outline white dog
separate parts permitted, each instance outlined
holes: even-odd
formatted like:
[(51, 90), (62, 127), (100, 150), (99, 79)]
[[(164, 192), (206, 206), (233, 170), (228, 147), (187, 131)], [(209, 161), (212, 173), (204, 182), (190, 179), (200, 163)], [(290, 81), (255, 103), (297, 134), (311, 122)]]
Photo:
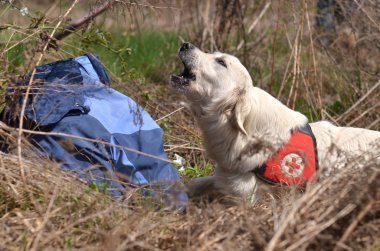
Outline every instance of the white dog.
[(204, 143), (208, 156), (216, 162), (214, 176), (195, 179), (188, 186), (190, 195), (197, 196), (215, 190), (232, 195), (251, 199), (255, 194), (258, 180), (263, 180), (269, 183), (277, 183), (289, 185), (304, 186), (306, 182), (312, 180), (318, 166), (327, 170), (344, 165), (359, 157), (365, 160), (375, 159), (379, 160), (380, 132), (357, 128), (337, 127), (328, 122), (324, 121), (308, 124), (308, 120), (304, 115), (289, 108), (263, 90), (253, 86), (251, 77), (246, 69), (236, 57), (218, 52), (210, 54), (203, 52), (190, 43), (184, 43), (180, 49), (179, 56), (184, 65), (184, 71), (179, 75), (171, 75), (171, 85), (185, 96), (201, 130)]

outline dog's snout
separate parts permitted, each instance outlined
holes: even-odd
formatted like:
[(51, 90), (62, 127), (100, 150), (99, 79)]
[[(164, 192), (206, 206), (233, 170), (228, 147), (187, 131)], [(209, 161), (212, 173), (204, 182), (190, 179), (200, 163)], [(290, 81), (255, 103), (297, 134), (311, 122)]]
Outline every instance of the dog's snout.
[(184, 42), (186, 43), (183, 43), (180, 49), (180, 51), (185, 51), (190, 50), (195, 48), (194, 45), (190, 44), (192, 43)]

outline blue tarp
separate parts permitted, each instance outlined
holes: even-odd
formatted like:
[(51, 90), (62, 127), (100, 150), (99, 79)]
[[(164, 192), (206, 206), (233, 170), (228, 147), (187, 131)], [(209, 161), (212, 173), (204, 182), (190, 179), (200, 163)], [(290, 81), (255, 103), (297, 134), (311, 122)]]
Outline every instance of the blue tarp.
[[(99, 59), (94, 55), (88, 54), (76, 58), (59, 61), (37, 67), (31, 94), (28, 99), (25, 114), (28, 124), (41, 131), (57, 133), (63, 133), (97, 140), (97, 142), (85, 140), (81, 138), (74, 138), (55, 135), (31, 135), (31, 141), (45, 153), (61, 163), (62, 168), (74, 171), (82, 178), (100, 187), (110, 194), (117, 196), (121, 196), (126, 186), (146, 186), (144, 193), (162, 198), (165, 205), (183, 209), (187, 201), (187, 196), (183, 189), (178, 172), (171, 164), (166, 161), (167, 157), (163, 148), (162, 130), (150, 116), (137, 104), (133, 100), (110, 87), (111, 81)], [(154, 158), (129, 151), (125, 148), (129, 148), (158, 157)], [(32, 74), (30, 74), (18, 85), (27, 85)], [(22, 105), (23, 94), (20, 94), (18, 103)], [(9, 106), (5, 109), (10, 113), (15, 107)]]

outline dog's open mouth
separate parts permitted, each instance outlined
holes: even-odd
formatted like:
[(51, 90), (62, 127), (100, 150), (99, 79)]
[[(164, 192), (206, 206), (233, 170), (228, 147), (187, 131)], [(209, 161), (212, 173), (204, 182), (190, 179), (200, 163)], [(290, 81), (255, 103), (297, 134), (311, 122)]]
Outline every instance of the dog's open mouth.
[(195, 74), (191, 71), (190, 67), (183, 63), (184, 65), (184, 70), (178, 75), (174, 75), (176, 74), (171, 75), (171, 82), (177, 85), (184, 86), (188, 85), (190, 82), (191, 81), (195, 81), (196, 79), (196, 78)]

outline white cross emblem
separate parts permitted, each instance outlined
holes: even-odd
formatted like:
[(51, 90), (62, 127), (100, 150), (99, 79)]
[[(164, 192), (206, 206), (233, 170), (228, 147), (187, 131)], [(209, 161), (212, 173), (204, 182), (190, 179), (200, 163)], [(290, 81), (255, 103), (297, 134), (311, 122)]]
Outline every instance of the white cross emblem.
[(290, 177), (296, 178), (297, 177), (301, 175), (304, 169), (305, 165), (303, 158), (299, 155), (295, 153), (291, 153), (287, 155), (286, 155), (281, 162), (281, 165), (282, 173)]

